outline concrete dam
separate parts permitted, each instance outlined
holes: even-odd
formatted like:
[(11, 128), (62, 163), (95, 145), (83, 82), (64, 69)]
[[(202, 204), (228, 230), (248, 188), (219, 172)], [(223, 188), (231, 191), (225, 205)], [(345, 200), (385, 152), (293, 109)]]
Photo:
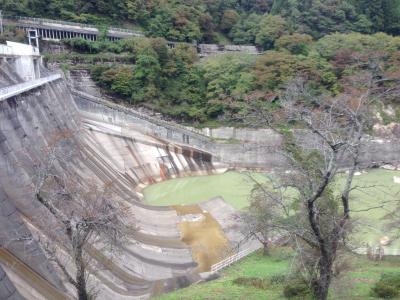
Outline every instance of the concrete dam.
[[(180, 176), (213, 174), (216, 170), (211, 153), (183, 143), (175, 142), (138, 130), (141, 124), (125, 126), (104, 119), (79, 109), (69, 88), (62, 77), (51, 75), (51, 80), (42, 80), (39, 85), (24, 81), (16, 72), (11, 62), (3, 60), (0, 66), (0, 91), (4, 92), (22, 83), (30, 86), (0, 99), (0, 287), (0, 299), (74, 299), (73, 289), (61, 272), (48, 258), (41, 246), (32, 236), (45, 236), (53, 218), (40, 203), (34, 200), (32, 189), (34, 185), (36, 164), (46, 158), (44, 151), (53, 141), (55, 133), (68, 131), (73, 133), (73, 142), (79, 146), (79, 153), (74, 153), (59, 170), (77, 178), (84, 185), (88, 182), (104, 183), (112, 182), (116, 201), (122, 202), (131, 208), (132, 216), (137, 228), (131, 241), (114, 260), (108, 260), (105, 255), (95, 249), (89, 253), (100, 269), (91, 275), (91, 284), (98, 290), (98, 299), (143, 299), (202, 280), (200, 273), (209, 270), (212, 264), (221, 260), (226, 253), (211, 259), (207, 264), (203, 264), (194, 258), (192, 246), (183, 242), (180, 226), (186, 219), (186, 213), (172, 207), (156, 207), (143, 204), (140, 191), (143, 187), (154, 182)], [(215, 223), (215, 229), (228, 243), (228, 248), (234, 248), (242, 237), (231, 222), (225, 222), (235, 215), (234, 209), (219, 199), (213, 199), (200, 205), (201, 209), (187, 214), (205, 215)]]
[[(58, 266), (54, 263), (38, 241), (47, 238), (54, 217), (34, 197), (33, 191), (37, 174), (37, 164), (48, 158), (45, 149), (52, 145), (56, 135), (65, 132), (71, 133), (71, 141), (79, 150), (69, 155), (67, 146), (61, 149), (69, 159), (55, 169), (75, 178), (85, 187), (94, 182), (99, 185), (113, 183), (113, 201), (122, 203), (130, 208), (131, 219), (137, 227), (129, 243), (123, 246), (117, 256), (110, 260), (101, 250), (94, 248), (89, 251), (90, 259), (98, 268), (90, 274), (90, 287), (95, 287), (99, 299), (145, 299), (203, 280), (209, 271), (224, 265), (224, 258), (238, 252), (240, 257), (260, 247), (257, 241), (249, 241), (236, 247), (244, 239), (238, 228), (235, 210), (221, 199), (205, 199), (203, 203), (186, 207), (158, 207), (145, 204), (141, 192), (145, 186), (160, 181), (178, 177), (213, 174), (225, 168), (260, 168), (264, 169), (285, 168), (285, 162), (278, 152), (280, 137), (268, 130), (222, 128), (200, 130), (175, 124), (142, 114), (130, 108), (118, 105), (68, 82), (59, 74), (54, 74), (43, 68), (32, 73), (33, 78), (27, 80), (17, 71), (15, 61), (3, 58), (0, 65), (0, 122), (0, 299), (75, 299), (75, 291)], [(367, 137), (362, 157), (363, 165), (368, 166), (386, 163), (400, 163), (400, 142), (396, 139), (382, 139)], [(197, 230), (205, 224), (212, 228), (206, 232), (205, 244), (188, 242), (191, 230)], [(66, 269), (73, 270), (71, 261), (66, 260)], [(209, 252), (208, 258), (202, 255)]]

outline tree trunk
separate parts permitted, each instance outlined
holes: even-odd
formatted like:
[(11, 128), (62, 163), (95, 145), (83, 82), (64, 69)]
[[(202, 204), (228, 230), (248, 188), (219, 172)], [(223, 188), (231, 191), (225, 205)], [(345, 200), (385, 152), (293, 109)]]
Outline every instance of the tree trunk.
[(75, 263), (77, 271), (76, 274), (76, 286), (78, 298), (80, 300), (88, 300), (89, 298), (88, 296), (86, 287), (85, 266), (83, 259), (83, 248), (78, 246), (76, 250), (75, 257)]
[(267, 241), (263, 241), (265, 242), (262, 242), (263, 246), (263, 255), (266, 256), (270, 256), (269, 245)]
[(319, 277), (317, 280), (315, 290), (315, 295), (318, 300), (326, 300), (328, 297), (329, 287), (331, 283), (332, 269), (332, 264), (330, 259), (321, 257), (320, 263), (319, 264), (320, 272)]

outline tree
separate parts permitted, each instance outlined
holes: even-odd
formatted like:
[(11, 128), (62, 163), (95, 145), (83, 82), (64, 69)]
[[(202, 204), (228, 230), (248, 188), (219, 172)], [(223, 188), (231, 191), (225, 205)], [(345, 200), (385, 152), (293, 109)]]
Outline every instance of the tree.
[[(85, 184), (75, 174), (69, 174), (66, 167), (69, 160), (76, 156), (82, 155), (71, 131), (63, 131), (55, 133), (49, 146), (43, 150), (44, 156), (34, 166), (35, 171), (34, 186), (34, 199), (45, 208), (51, 217), (51, 229), (47, 233), (50, 239), (46, 240), (38, 239), (52, 261), (54, 260), (69, 282), (76, 290), (78, 300), (88, 300), (90, 295), (87, 288), (88, 266), (91, 251), (97, 251), (101, 250), (110, 254), (123, 244), (127, 242), (133, 229), (127, 220), (129, 208), (114, 198), (112, 182), (100, 185), (93, 181)], [(72, 276), (60, 259), (59, 248), (64, 249), (71, 257), (76, 270)]]
[(224, 13), (221, 20), (220, 26), (221, 30), (225, 32), (229, 32), (232, 28), (238, 21), (239, 19), (239, 14), (234, 10), (230, 9), (225, 11), (224, 12)]
[(257, 14), (252, 13), (247, 16), (243, 16), (233, 27), (229, 34), (229, 36), (235, 44), (254, 44), (255, 42), (256, 36), (259, 31), (260, 25), (261, 16)]
[(148, 2), (149, 1), (143, 0), (126, 0), (125, 6), (126, 6), (127, 15), (128, 19), (137, 22), (143, 22), (148, 19), (151, 13), (151, 7)]
[(274, 42), (287, 31), (287, 24), (285, 20), (280, 16), (273, 15), (267, 14), (263, 16), (260, 24), (260, 28), (256, 36), (256, 44), (262, 47), (266, 50), (274, 48)]
[(385, 32), (396, 35), (400, 34), (400, 0), (385, 0), (383, 3), (383, 8), (385, 16), (384, 23)]
[(275, 47), (278, 49), (286, 49), (291, 53), (296, 55), (300, 54), (304, 55), (308, 55), (308, 53), (313, 41), (312, 37), (306, 34), (301, 34), (295, 33), (291, 35), (284, 35), (279, 38), (275, 43)]
[[(330, 284), (334, 275), (333, 271), (338, 251), (345, 246), (351, 225), (350, 218), (351, 207), (350, 198), (353, 189), (352, 185), (354, 174), (359, 166), (359, 159), (363, 133), (368, 126), (368, 110), (375, 88), (372, 74), (364, 84), (364, 92), (358, 97), (346, 96), (318, 102), (322, 104), (318, 110), (307, 105), (314, 96), (309, 92), (303, 80), (296, 80), (289, 85), (282, 100), (286, 121), (303, 130), (297, 131), (288, 130), (287, 127), (278, 126), (272, 120), (268, 121), (282, 136), (282, 154), (288, 165), (289, 172), (280, 172), (275, 176), (273, 185), (263, 185), (253, 202), (258, 208), (256, 218), (260, 215), (269, 216), (269, 222), (257, 222), (257, 225), (264, 224), (262, 231), (273, 235), (290, 237), (301, 263), (299, 273), (306, 277), (316, 298), (320, 300), (327, 299)], [(336, 185), (335, 180), (340, 168), (346, 167), (349, 169), (343, 186)]]

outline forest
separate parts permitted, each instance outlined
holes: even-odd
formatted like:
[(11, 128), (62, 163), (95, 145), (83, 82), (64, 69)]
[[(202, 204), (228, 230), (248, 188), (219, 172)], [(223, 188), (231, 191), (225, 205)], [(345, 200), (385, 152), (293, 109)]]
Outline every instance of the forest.
[[(248, 121), (252, 110), (257, 109), (271, 113), (280, 112), (280, 99), (288, 84), (294, 80), (301, 78), (314, 95), (322, 99), (337, 97), (344, 94), (355, 96), (363, 92), (355, 83), (357, 79), (363, 77), (372, 69), (376, 78), (381, 78), (386, 87), (396, 83), (400, 62), (400, 37), (394, 37), (384, 33), (378, 33), (370, 35), (355, 33), (344, 34), (338, 33), (327, 35), (317, 40), (306, 34), (292, 33), (282, 31), (273, 42), (273, 48), (259, 55), (239, 54), (227, 54), (199, 59), (194, 48), (187, 44), (181, 44), (173, 49), (168, 48), (165, 40), (161, 38), (139, 38), (122, 40), (116, 43), (104, 41), (91, 42), (80, 39), (73, 39), (64, 41), (76, 54), (70, 54), (62, 58), (82, 60), (108, 54), (121, 58), (126, 57), (124, 62), (93, 63), (86, 61), (94, 80), (108, 93), (132, 105), (140, 105), (160, 112), (178, 121), (200, 126), (227, 125), (240, 126)], [(395, 112), (389, 116), (382, 108), (378, 108), (385, 123), (400, 120), (400, 111), (395, 104)], [(384, 105), (394, 104), (397, 100), (387, 95)], [(319, 107), (321, 103), (305, 99), (309, 106)], [(50, 58), (57, 60), (59, 56)]]
[(271, 42), (264, 38), (270, 29), (285, 26), (289, 32), (296, 32), (310, 35), (314, 38), (319, 38), (327, 34), (338, 32), (343, 33), (353, 31), (368, 34), (378, 32), (384, 32), (395, 35), (400, 33), (400, 0), (168, 0), (49, 0), (0, 0), (0, 6), (6, 16), (21, 15), (61, 19), (85, 23), (108, 24), (131, 27), (143, 30), (147, 35), (166, 38), (170, 40), (191, 42), (195, 40), (201, 42), (218, 43), (231, 42), (237, 44), (257, 44), (265, 49), (272, 48)]
[[(122, 40), (111, 44), (104, 36), (95, 42), (78, 39), (72, 39), (63, 41), (72, 51), (67, 55), (47, 58), (69, 65), (84, 64), (91, 70), (92, 77), (104, 91), (132, 105), (140, 105), (160, 112), (178, 121), (200, 126), (211, 126), (221, 124), (239, 126), (247, 121), (252, 109), (261, 109), (270, 113), (279, 111), (279, 100), (288, 83), (297, 78), (302, 78), (315, 95), (327, 98), (346, 93), (360, 92), (352, 83), (352, 78), (359, 76), (372, 67), (377, 75), (383, 78), (395, 78), (399, 68), (400, 60), (400, 0), (202, 0), (198, 1), (190, 0), (94, 0), (90, 1), (74, 0), (21, 0), (0, 0), (0, 5), (5, 16), (22, 15), (53, 18), (99, 25), (102, 30), (108, 26), (115, 25), (144, 30), (146, 37)], [(215, 43), (254, 44), (262, 51), (261, 55), (232, 54), (200, 59), (191, 45), (193, 41)], [(390, 117), (382, 110), (381, 114), (386, 124), (400, 118), (400, 111), (396, 110)], [(189, 42), (172, 49), (167, 48), (166, 40)], [(394, 84), (388, 79), (384, 84)], [(389, 104), (396, 100), (387, 98)], [(309, 103), (316, 106), (320, 103)]]

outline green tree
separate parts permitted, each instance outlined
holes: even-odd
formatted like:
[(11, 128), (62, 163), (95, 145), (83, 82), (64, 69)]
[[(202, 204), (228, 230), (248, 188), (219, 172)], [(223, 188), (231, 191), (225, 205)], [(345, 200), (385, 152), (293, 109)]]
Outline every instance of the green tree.
[(277, 39), (285, 33), (287, 32), (287, 24), (285, 20), (280, 16), (267, 14), (263, 16), (260, 24), (260, 28), (256, 36), (256, 41), (255, 39), (256, 44), (262, 47), (266, 50), (274, 48), (274, 43), (276, 39)]
[(260, 26), (261, 16), (253, 13), (247, 16), (242, 17), (233, 27), (229, 34), (229, 36), (235, 44), (255, 44), (256, 36), (259, 31)]
[(150, 48), (146, 48), (138, 53), (135, 66), (133, 80), (134, 78), (134, 91), (132, 97), (134, 101), (139, 102), (143, 101), (148, 100), (157, 95), (157, 89), (159, 82), (159, 76), (161, 69), (156, 52)]
[(285, 49), (289, 51), (289, 52), (293, 54), (297, 54), (308, 55), (308, 53), (313, 42), (313, 38), (309, 35), (295, 33), (291, 35), (284, 35), (277, 39), (275, 43), (275, 47), (278, 49)]
[(225, 10), (222, 17), (220, 25), (220, 29), (225, 32), (229, 32), (232, 28), (238, 21), (239, 19), (239, 15), (235, 10), (229, 9), (230, 10)]

